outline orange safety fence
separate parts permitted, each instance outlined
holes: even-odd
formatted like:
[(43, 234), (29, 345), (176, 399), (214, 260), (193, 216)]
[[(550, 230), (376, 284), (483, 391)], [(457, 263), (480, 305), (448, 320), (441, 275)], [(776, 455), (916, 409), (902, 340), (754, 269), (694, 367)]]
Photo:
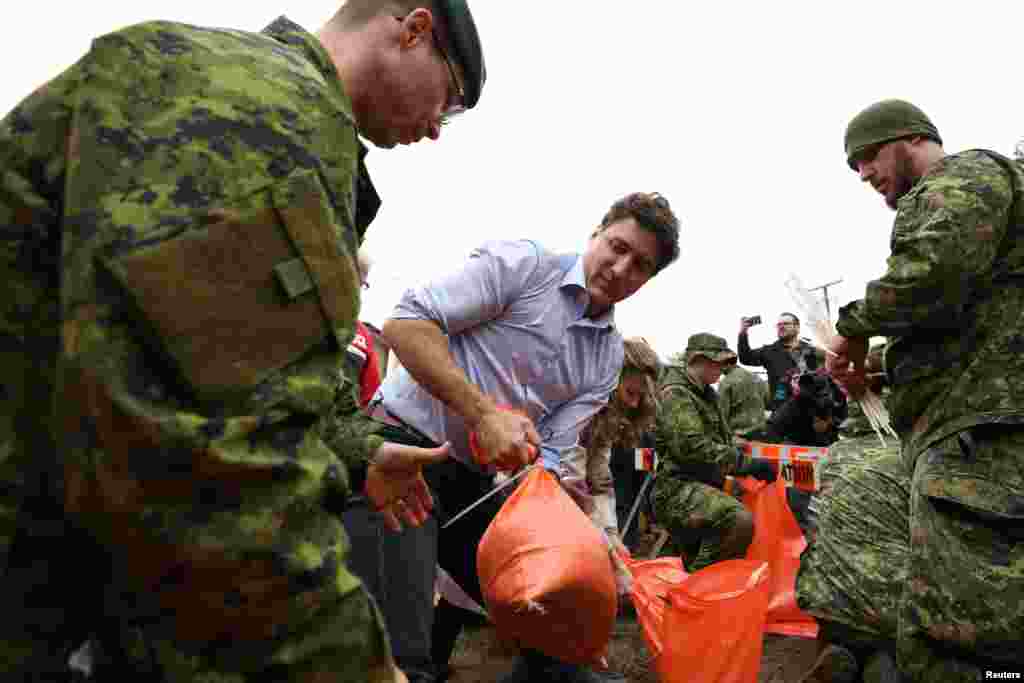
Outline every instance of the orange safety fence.
[(787, 486), (792, 486), (812, 493), (818, 489), (819, 477), (819, 463), (829, 450), (824, 447), (813, 447), (783, 444), (771, 444), (753, 441), (742, 441), (741, 447), (745, 454), (755, 459), (768, 461), (774, 464), (777, 473)]

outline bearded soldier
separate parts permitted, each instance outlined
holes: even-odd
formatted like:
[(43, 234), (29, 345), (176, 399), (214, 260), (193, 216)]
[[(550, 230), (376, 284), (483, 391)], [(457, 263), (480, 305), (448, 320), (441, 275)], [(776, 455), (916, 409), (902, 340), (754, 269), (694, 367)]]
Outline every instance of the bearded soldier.
[(868, 284), (865, 296), (841, 309), (827, 367), (855, 396), (862, 390), (867, 340), (874, 335), (889, 337), (883, 364), (892, 392), (888, 402), (910, 483), (908, 513), (909, 549), (899, 605), (897, 663), (902, 676), (913, 681), (983, 681), (985, 671), (1020, 671), (1024, 610), (1024, 352), (1024, 242), (1021, 238), (1024, 227), (1024, 175), (1017, 163), (986, 149), (946, 155), (938, 129), (919, 107), (901, 100), (885, 100), (862, 110), (848, 125), (844, 139), (847, 163), (896, 212), (886, 273)]

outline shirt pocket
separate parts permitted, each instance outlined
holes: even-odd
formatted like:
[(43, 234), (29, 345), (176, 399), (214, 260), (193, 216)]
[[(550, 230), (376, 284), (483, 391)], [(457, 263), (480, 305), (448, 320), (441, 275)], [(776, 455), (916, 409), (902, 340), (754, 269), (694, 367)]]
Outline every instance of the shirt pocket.
[(197, 226), (171, 239), (135, 248), (111, 257), (98, 257), (98, 268), (109, 275), (131, 302), (147, 344), (171, 361), (182, 379), (200, 400), (217, 400), (249, 391), (273, 373), (295, 362), (328, 339), (339, 349), (344, 349), (353, 332), (359, 305), (358, 275), (352, 255), (342, 246), (327, 194), (314, 172), (301, 171), (267, 190), (269, 207), (242, 211), (222, 210), (197, 219)]

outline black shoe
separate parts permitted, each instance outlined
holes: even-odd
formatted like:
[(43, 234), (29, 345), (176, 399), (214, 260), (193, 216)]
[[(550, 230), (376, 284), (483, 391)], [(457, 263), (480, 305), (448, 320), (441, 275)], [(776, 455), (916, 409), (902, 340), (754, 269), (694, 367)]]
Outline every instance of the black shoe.
[(626, 683), (627, 679), (622, 674), (609, 671), (596, 671), (588, 669), (581, 669), (575, 678), (569, 679), (571, 683)]
[(905, 680), (900, 672), (893, 656), (888, 652), (880, 650), (870, 656), (865, 665), (862, 679), (864, 683), (901, 683)]
[[(522, 656), (518, 656), (515, 661), (515, 665), (512, 671), (499, 679), (497, 683), (532, 683), (531, 676), (536, 673), (529, 660)], [(540, 679), (537, 678), (538, 683)]]
[(858, 671), (858, 664), (856, 659), (850, 651), (843, 647), (835, 645), (828, 645), (822, 650), (811, 669), (800, 679), (800, 683), (855, 683)]
[(550, 668), (547, 672), (549, 681), (560, 683), (626, 683), (626, 679), (623, 675), (609, 671), (597, 671), (581, 665), (560, 663)]

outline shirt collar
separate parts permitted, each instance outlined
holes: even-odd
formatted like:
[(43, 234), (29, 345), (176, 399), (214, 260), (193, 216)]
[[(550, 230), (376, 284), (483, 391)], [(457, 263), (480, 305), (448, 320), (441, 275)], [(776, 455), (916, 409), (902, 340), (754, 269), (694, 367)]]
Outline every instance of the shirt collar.
[(585, 275), (582, 255), (577, 254), (571, 267), (566, 270), (559, 288), (574, 299), (578, 307), (580, 324), (603, 328), (614, 328), (614, 305), (604, 313), (595, 318), (585, 318), (584, 315), (591, 298), (586, 287)]

